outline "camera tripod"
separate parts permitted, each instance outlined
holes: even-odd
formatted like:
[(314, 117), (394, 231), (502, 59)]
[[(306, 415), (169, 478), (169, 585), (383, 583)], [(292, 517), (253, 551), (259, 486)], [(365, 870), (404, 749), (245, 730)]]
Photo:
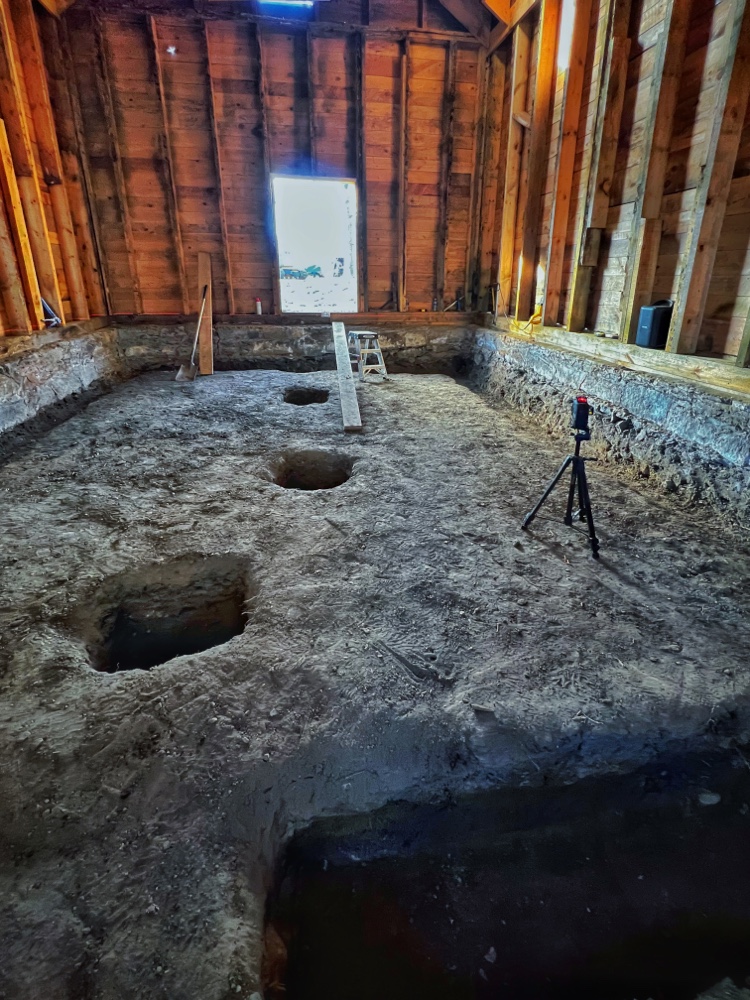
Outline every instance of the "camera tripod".
[[(528, 528), (569, 467), (571, 472), (566, 511), (563, 522), (571, 527), (575, 518), (587, 523), (589, 539), (593, 558), (599, 559), (599, 543), (595, 530), (586, 474), (585, 461), (597, 461), (580, 456), (580, 447), (582, 442), (590, 439), (590, 433), (586, 431), (575, 435), (575, 453), (568, 455), (533, 509), (525, 518), (522, 524), (523, 531)], [(574, 512), (573, 508), (577, 491), (578, 509)]]

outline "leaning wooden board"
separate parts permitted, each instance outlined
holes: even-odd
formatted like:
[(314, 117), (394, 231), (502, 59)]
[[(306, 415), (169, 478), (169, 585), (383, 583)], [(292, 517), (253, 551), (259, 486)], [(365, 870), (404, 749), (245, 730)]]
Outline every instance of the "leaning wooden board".
[(356, 382), (353, 374), (344, 324), (340, 322), (334, 322), (332, 326), (337, 365), (342, 414), (344, 430), (348, 432), (357, 432), (362, 430), (362, 424), (356, 392)]

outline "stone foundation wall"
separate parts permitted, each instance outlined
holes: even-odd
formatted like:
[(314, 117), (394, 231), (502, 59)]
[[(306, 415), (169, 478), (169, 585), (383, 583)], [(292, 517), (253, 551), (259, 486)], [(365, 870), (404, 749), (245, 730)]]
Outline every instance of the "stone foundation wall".
[[(214, 364), (218, 370), (236, 370), (258, 368), (288, 369), (297, 371), (331, 369), (336, 366), (331, 323), (276, 325), (271, 323), (248, 326), (217, 323), (214, 329)], [(393, 371), (422, 372), (452, 374), (466, 365), (472, 354), (476, 328), (467, 321), (466, 326), (401, 325), (396, 321), (353, 326), (350, 329), (374, 329), (379, 335), (387, 366)], [(194, 324), (165, 325), (151, 324), (135, 324), (116, 326), (118, 341), (131, 371), (141, 371), (175, 366), (189, 360), (195, 331)]]
[(696, 500), (707, 502), (743, 525), (750, 527), (750, 403), (677, 379), (647, 375), (581, 358), (565, 351), (515, 340), (494, 330), (479, 329), (476, 336), (472, 375), (473, 384), (492, 401), (507, 401), (547, 427), (561, 433), (569, 428), (572, 396), (580, 392), (587, 395), (595, 410), (589, 454), (630, 466), (638, 477), (656, 477), (668, 492), (682, 493)]

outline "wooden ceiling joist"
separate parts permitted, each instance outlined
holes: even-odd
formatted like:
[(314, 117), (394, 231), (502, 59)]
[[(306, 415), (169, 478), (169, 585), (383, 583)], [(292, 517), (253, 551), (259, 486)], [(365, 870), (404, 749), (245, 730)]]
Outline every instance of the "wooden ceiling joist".
[[(30, 124), (26, 117), (25, 108), (27, 101), (24, 79), (20, 72), (21, 65), (8, 0), (0, 0), (0, 114), (5, 121), (10, 149), (41, 294), (58, 316), (64, 319), (64, 314), (50, 237), (43, 206), (40, 186), (35, 164)], [(32, 317), (38, 316), (36, 309), (32, 309)]]
[(535, 83), (531, 126), (529, 136), (529, 157), (527, 179), (527, 196), (523, 219), (523, 237), (516, 305), (516, 318), (522, 321), (529, 320), (534, 310), (534, 296), (538, 246), (544, 188), (548, 167), (548, 132), (554, 96), (553, 92), (557, 71), (557, 50), (560, 20), (560, 0), (543, 0), (540, 16)]
[(630, 16), (631, 0), (608, 0), (607, 18), (602, 22), (606, 29), (607, 56), (599, 81), (596, 123), (588, 166), (586, 203), (575, 251), (575, 263), (568, 305), (567, 326), (571, 332), (585, 329), (592, 274), (598, 262), (602, 234), (606, 226), (609, 212), (611, 190), (624, 100), (631, 43), (628, 33)]
[(488, 50), (490, 55), (511, 36), (517, 27), (539, 4), (542, 0), (517, 0), (509, 9), (507, 18), (501, 18), (500, 23), (493, 28), (488, 39)]
[(646, 130), (642, 158), (642, 167), (629, 242), (629, 253), (632, 262), (626, 273), (622, 295), (620, 339), (628, 343), (635, 343), (641, 307), (652, 302), (662, 231), (662, 202), (673, 130), (674, 117), (680, 90), (691, 12), (690, 5), (678, 0), (668, 0), (664, 20), (664, 27), (653, 72), (647, 120), (653, 125)]
[(566, 72), (560, 139), (557, 154), (555, 185), (551, 215), (544, 299), (543, 322), (548, 325), (557, 325), (559, 321), (565, 251), (569, 220), (576, 158), (576, 153), (590, 25), (591, 11), (593, 0), (577, 0), (571, 43), (570, 64)]
[(727, 33), (722, 72), (716, 88), (717, 96), (702, 178), (696, 193), (695, 207), (690, 229), (687, 257), (675, 302), (667, 350), (687, 354), (696, 353), (704, 315), (706, 302), (750, 95), (750, 5), (744, 0), (726, 0), (733, 4), (730, 29)]
[(11, 7), (26, 87), (43, 176), (48, 187), (72, 312), (72, 319), (85, 321), (90, 318), (86, 291), (66, 189), (63, 179), (63, 170), (35, 13), (30, 0), (11, 0)]

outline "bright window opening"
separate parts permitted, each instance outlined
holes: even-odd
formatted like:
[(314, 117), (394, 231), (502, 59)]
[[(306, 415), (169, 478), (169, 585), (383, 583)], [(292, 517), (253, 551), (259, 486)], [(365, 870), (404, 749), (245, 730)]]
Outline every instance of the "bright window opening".
[(277, 176), (272, 179), (276, 237), (278, 250), (282, 313), (353, 313), (358, 311), (357, 228), (357, 191), (355, 182), (328, 179)]

